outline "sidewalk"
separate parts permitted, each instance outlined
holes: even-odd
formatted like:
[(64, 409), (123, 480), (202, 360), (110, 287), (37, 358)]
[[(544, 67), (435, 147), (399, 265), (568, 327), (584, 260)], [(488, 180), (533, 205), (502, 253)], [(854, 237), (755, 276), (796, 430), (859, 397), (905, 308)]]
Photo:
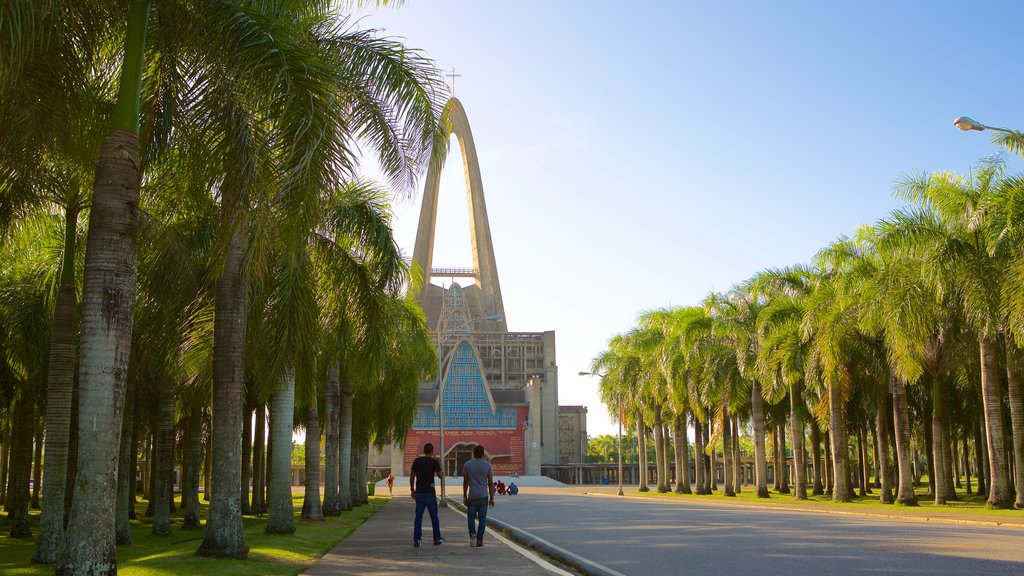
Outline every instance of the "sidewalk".
[(441, 532), (447, 543), (440, 546), (432, 546), (429, 514), (424, 514), (424, 538), (422, 547), (414, 549), (412, 536), (415, 504), (413, 498), (397, 496), (303, 574), (311, 576), (344, 575), (403, 575), (427, 573), (448, 574), (473, 574), (484, 573), (497, 576), (550, 576), (552, 572), (544, 568), (500, 540), (505, 540), (487, 529), (483, 549), (470, 548), (465, 517), (450, 508), (439, 509)]

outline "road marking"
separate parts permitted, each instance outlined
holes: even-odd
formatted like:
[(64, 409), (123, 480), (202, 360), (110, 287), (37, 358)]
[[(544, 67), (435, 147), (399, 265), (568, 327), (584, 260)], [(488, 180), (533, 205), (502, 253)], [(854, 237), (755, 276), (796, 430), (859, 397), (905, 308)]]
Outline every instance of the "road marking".
[[(535, 553), (519, 545), (498, 532), (497, 530), (491, 530), (489, 533), (496, 539), (508, 546), (521, 555), (543, 568), (554, 574), (561, 576), (576, 576), (556, 566)], [(449, 506), (450, 509), (465, 517), (465, 513), (455, 506)]]

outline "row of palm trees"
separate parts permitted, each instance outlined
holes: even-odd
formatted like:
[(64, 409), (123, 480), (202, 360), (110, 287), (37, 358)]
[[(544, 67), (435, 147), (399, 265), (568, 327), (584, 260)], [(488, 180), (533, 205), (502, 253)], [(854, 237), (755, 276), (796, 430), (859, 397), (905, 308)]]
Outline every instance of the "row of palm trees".
[[(129, 543), (135, 463), (147, 443), (155, 533), (170, 530), (171, 477), (176, 451), (182, 454), (184, 527), (198, 527), (198, 481), (204, 450), (210, 462), (209, 509), (199, 554), (243, 558), (248, 552), (241, 529), (251, 480), (266, 475), (268, 532), (294, 531), (290, 481), (291, 439), (294, 426), (306, 426), (311, 473), (318, 473), (321, 430), (326, 434), (326, 495), (308, 493), (302, 515), (313, 519), (351, 507), (369, 443), (402, 437), (412, 420), (418, 384), (436, 368), (436, 358), (422, 312), (412, 299), (420, 281), (393, 240), (388, 188), (358, 178), (363, 149), (375, 157), (393, 189), (409, 191), (428, 163), (443, 161), (448, 136), (442, 76), (422, 54), (353, 26), (330, 2), (291, 1), (248, 2), (11, 0), (0, 5), (0, 336), (0, 421), (9, 471), (3, 490), (14, 536), (28, 536), (28, 480), (39, 417), (45, 422), (41, 512), (35, 561), (55, 564), (58, 574), (116, 574), (116, 543)], [(269, 430), (261, 430), (269, 406)]]
[[(945, 172), (908, 176), (895, 187), (895, 195), (907, 205), (820, 250), (811, 264), (763, 271), (725, 293), (709, 295), (699, 306), (663, 308), (643, 313), (634, 329), (614, 337), (593, 361), (592, 370), (603, 373), (599, 392), (610, 413), (624, 417), (638, 429), (641, 490), (647, 490), (647, 430), (653, 430), (658, 490), (669, 491), (668, 435), (674, 437), (678, 492), (691, 492), (687, 458), (688, 427), (694, 429), (695, 452), (702, 461), (716, 444), (724, 446), (725, 494), (736, 492), (737, 435), (748, 429), (753, 439), (757, 496), (767, 497), (766, 435), (778, 439), (771, 445), (785, 449), (787, 428), (795, 475), (794, 497), (801, 499), (830, 487), (834, 501), (849, 501), (853, 494), (851, 449), (861, 475), (873, 461), (881, 490), (880, 501), (915, 505), (915, 447), (926, 453), (930, 491), (938, 505), (955, 499), (960, 470), (974, 471), (991, 508), (1024, 507), (1024, 402), (1021, 391), (1024, 320), (1024, 176), (1008, 174), (1001, 156), (981, 160), (967, 176)], [(709, 491), (708, 465), (695, 465), (696, 492)]]

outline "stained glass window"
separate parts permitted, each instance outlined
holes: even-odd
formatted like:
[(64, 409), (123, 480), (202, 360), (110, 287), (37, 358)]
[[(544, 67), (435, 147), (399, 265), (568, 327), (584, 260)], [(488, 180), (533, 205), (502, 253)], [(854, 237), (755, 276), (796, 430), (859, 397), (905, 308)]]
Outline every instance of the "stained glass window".
[[(467, 342), (462, 342), (455, 349), (443, 390), (443, 397), (445, 417), (445, 427), (449, 429), (516, 429), (516, 412), (514, 407), (499, 407), (492, 409), (474, 350)], [(421, 406), (417, 408), (413, 425), (413, 429), (437, 429), (439, 421), (437, 410), (432, 406)]]

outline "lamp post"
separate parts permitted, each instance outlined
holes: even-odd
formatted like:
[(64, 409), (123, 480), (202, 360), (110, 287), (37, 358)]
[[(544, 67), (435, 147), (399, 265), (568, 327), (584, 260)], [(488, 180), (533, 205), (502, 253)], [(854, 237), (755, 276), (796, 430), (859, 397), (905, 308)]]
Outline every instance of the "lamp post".
[(1019, 145), (1024, 147), (1024, 135), (1019, 131), (985, 125), (968, 117), (963, 116), (958, 118), (953, 122), (957, 128), (963, 131), (980, 131), (989, 130), (997, 132), (1005, 133)]
[(456, 332), (468, 327), (478, 321), (504, 321), (504, 315), (494, 315), (476, 319), (470, 319), (455, 327), (442, 332), (441, 328), (447, 302), (443, 299), (441, 313), (438, 320), (436, 342), (438, 357), (438, 373), (437, 377), (438, 395), (439, 439), (439, 446), (441, 463), (441, 497), (440, 506), (447, 507), (446, 492), (446, 473), (445, 431), (444, 426), (445, 422), (444, 399), (442, 383), (443, 376), (442, 372), (445, 359), (453, 354), (454, 350), (447, 355), (443, 355), (443, 346), (452, 332)]
[[(618, 407), (619, 413), (617, 418), (618, 422), (617, 450), (618, 454), (618, 491), (617, 495), (624, 496), (623, 488), (622, 469), (622, 401), (621, 396), (618, 399)], [(607, 376), (604, 374), (581, 371), (578, 376), (597, 376), (600, 378)]]

